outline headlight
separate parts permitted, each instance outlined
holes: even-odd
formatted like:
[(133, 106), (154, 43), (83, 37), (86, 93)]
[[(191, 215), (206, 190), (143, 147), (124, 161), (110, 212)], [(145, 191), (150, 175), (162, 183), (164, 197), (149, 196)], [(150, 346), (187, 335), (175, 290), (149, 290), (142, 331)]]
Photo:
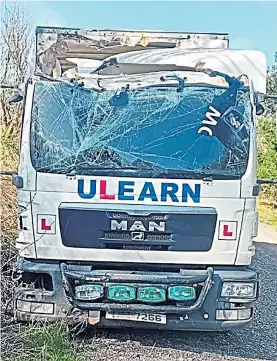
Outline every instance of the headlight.
[(253, 298), (256, 296), (257, 288), (257, 283), (252, 283), (232, 282), (224, 282), (222, 287), (221, 296), (226, 297)]

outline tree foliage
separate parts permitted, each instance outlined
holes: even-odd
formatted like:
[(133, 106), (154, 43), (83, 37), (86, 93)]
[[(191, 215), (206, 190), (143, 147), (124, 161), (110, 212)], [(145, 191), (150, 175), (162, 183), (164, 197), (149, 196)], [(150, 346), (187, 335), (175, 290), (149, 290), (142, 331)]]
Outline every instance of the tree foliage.
[[(267, 94), (272, 95), (276, 95), (277, 97), (277, 66), (273, 65), (272, 67), (268, 69), (267, 74)], [(276, 117), (277, 109), (277, 100), (269, 99), (267, 99), (265, 103), (266, 115), (272, 117)]]
[[(6, 2), (1, 5), (0, 24), (0, 83), (3, 84), (17, 86), (25, 81), (28, 65), (28, 56), (31, 45), (31, 39), (32, 19), (31, 14), (27, 13), (26, 12), (22, 3), (14, 2)], [(10, 134), (14, 134), (18, 131), (20, 115), (21, 115), (21, 105), (11, 106), (9, 104), (9, 99), (11, 95), (11, 91), (6, 90), (0, 92), (0, 114), (2, 126), (9, 126), (10, 130)]]
[[(15, 2), (2, 2), (0, 14), (0, 84), (17, 86), (25, 81), (28, 64), (28, 56), (31, 46), (32, 30), (32, 16), (24, 10), (23, 3)], [(0, 112), (1, 158), (0, 170), (17, 170), (19, 155), (19, 139), (22, 105), (20, 104), (9, 106), (9, 100), (12, 94), (12, 90), (4, 90), (0, 89)], [(7, 233), (15, 232), (17, 228), (17, 194), (16, 190), (11, 184), (10, 177), (5, 177), (1, 176), (0, 181), (1, 182), (2, 218), (1, 230)]]
[(258, 120), (258, 126), (258, 177), (260, 178), (277, 179), (277, 155), (276, 148), (277, 144), (276, 133), (276, 126), (274, 118), (265, 117)]
[[(268, 179), (277, 180), (277, 128), (276, 130), (277, 122), (277, 101), (268, 99), (265, 103), (265, 108), (266, 110), (265, 115), (258, 119), (258, 179)], [(277, 185), (268, 185), (270, 186), (263, 185), (261, 199), (265, 202), (270, 204), (275, 208), (277, 213)], [(273, 95), (277, 95), (277, 66), (273, 66), (268, 70), (267, 79), (267, 94)]]

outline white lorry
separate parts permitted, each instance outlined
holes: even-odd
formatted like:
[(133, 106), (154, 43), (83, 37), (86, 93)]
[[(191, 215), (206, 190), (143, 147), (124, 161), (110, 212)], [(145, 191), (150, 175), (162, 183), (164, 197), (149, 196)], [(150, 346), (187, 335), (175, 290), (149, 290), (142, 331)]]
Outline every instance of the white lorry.
[(14, 315), (17, 320), (45, 319), (49, 321), (65, 318), (74, 323), (83, 321), (98, 327), (134, 327), (187, 330), (225, 330), (248, 325), (252, 320), (259, 287), (257, 271), (249, 267), (254, 253), (253, 239), (257, 234), (256, 196), (260, 193), (257, 175), (256, 115), (262, 112), (260, 96), (266, 92), (266, 63), (264, 55), (257, 51), (230, 50), (228, 34), (199, 34), (153, 31), (94, 30), (39, 27), (36, 32), (36, 70), (25, 86), (19, 170), (12, 183), (18, 187), (19, 209), (19, 236), (16, 244), (20, 254), (16, 266), (18, 283), (14, 293)]

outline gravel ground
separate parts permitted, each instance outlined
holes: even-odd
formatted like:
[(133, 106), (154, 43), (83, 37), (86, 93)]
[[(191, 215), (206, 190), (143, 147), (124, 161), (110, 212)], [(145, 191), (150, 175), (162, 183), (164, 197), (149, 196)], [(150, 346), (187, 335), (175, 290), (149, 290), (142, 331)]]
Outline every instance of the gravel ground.
[(261, 282), (260, 296), (254, 322), (251, 327), (237, 331), (225, 333), (181, 332), (154, 332), (137, 330), (133, 331), (119, 330), (91, 331), (80, 337), (78, 341), (85, 349), (89, 360), (98, 361), (152, 361), (156, 360), (163, 361), (171, 360), (175, 361), (211, 361), (228, 360), (232, 361), (269, 360), (277, 360), (277, 313), (276, 309), (277, 299), (277, 245), (258, 243), (257, 248), (257, 253), (255, 257), (254, 266), (259, 270)]

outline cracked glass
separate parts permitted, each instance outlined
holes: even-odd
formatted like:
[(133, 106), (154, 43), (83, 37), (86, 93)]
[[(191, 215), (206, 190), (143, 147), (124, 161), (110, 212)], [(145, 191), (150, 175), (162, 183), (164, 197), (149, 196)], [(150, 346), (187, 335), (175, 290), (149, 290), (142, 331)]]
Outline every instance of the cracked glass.
[(32, 111), (31, 138), (31, 157), (34, 168), (39, 172), (73, 174), (146, 177), (183, 178), (196, 178), (210, 176), (217, 178), (240, 178), (247, 168), (250, 129), (252, 125), (251, 114), (251, 107), (248, 90), (206, 86), (187, 86), (180, 92), (173, 86), (162, 86), (158, 85), (118, 92), (109, 90), (99, 91), (80, 87), (74, 88), (70, 84), (55, 82), (41, 81), (36, 83)]

